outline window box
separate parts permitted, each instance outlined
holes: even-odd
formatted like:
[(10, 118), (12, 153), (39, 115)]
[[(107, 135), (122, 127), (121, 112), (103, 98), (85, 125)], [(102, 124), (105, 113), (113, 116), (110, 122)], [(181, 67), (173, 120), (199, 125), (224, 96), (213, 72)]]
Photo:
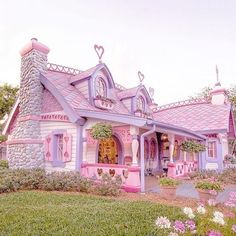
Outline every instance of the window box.
[(95, 106), (102, 109), (111, 110), (114, 108), (115, 101), (111, 99), (105, 97), (97, 96), (96, 97), (94, 100), (94, 102)]

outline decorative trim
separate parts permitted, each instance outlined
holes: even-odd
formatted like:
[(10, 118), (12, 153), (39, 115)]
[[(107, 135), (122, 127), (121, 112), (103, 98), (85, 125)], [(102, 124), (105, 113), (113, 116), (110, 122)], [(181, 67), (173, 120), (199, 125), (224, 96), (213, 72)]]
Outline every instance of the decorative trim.
[(41, 120), (41, 117), (39, 116), (33, 115), (30, 115), (26, 116), (20, 117), (17, 119), (19, 123), (20, 122), (31, 120), (37, 121)]
[(40, 120), (43, 121), (59, 121), (66, 122), (70, 122), (69, 119), (70, 118), (66, 115), (60, 114), (44, 114), (46, 115), (41, 115)]
[(76, 113), (69, 105), (65, 99), (59, 92), (55, 87), (45, 76), (41, 74), (40, 76), (40, 80), (43, 85), (47, 88), (56, 99), (62, 107), (68, 116), (70, 121), (73, 123), (75, 123), (79, 121), (84, 122), (86, 121)]
[(168, 104), (161, 106), (158, 107), (151, 110), (155, 113), (156, 112), (170, 109), (184, 106), (195, 104), (205, 104), (210, 102), (207, 99), (203, 98), (197, 98), (195, 99), (191, 99), (177, 102)]
[(44, 142), (43, 140), (37, 139), (16, 139), (18, 140), (14, 139), (16, 140), (10, 140), (6, 142), (7, 144), (7, 145), (22, 144), (43, 144)]
[(83, 72), (83, 71), (69, 67), (64, 66), (52, 63), (47, 63), (47, 69), (50, 71), (59, 72), (72, 75), (77, 75)]

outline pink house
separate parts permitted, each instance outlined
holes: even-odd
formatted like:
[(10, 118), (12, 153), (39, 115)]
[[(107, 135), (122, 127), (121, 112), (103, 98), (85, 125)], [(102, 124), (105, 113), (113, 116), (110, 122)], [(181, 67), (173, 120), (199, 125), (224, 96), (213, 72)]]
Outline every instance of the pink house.
[[(95, 179), (101, 178), (102, 173), (108, 172), (111, 176), (118, 174), (122, 176), (123, 186), (126, 191), (136, 192), (145, 190), (145, 176), (154, 175), (163, 169), (163, 160), (168, 160), (168, 175), (177, 178), (199, 169), (223, 169), (224, 156), (228, 153), (228, 138), (235, 138), (235, 127), (233, 113), (224, 90), (218, 83), (211, 93), (211, 100), (198, 99), (175, 103), (160, 107), (155, 104), (152, 97), (153, 91), (149, 90), (141, 83), (133, 88), (125, 88), (116, 84), (108, 67), (100, 61), (98, 65), (84, 71), (50, 63), (46, 60), (50, 49), (33, 38), (21, 51), (21, 70), (20, 95), (11, 113), (3, 132), (8, 135), (7, 148), (7, 157), (11, 168), (30, 168), (39, 167), (44, 168), (48, 171), (80, 171), (83, 176)], [(93, 139), (90, 133), (92, 126), (99, 122), (105, 122), (112, 125), (112, 138), (100, 142)], [(195, 157), (180, 150), (180, 146), (183, 141), (189, 139), (196, 140), (208, 146), (207, 151), (201, 153)]]

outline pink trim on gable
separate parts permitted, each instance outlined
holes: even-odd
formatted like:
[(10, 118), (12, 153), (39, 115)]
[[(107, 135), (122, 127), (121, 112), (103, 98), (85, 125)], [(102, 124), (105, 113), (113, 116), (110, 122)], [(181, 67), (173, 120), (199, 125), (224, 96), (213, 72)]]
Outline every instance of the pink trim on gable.
[(35, 139), (19, 139), (15, 140), (10, 140), (6, 142), (7, 144), (7, 145), (22, 144), (43, 144), (44, 142), (43, 140)]
[(41, 119), (40, 116), (33, 115), (29, 115), (27, 116), (20, 117), (18, 118), (18, 122), (20, 122), (30, 120), (34, 120), (39, 121)]
[(27, 53), (34, 49), (35, 49), (43, 53), (48, 54), (50, 50), (47, 46), (37, 41), (37, 39), (33, 38), (32, 38), (30, 42), (25, 45), (20, 51), (20, 55), (23, 56)]

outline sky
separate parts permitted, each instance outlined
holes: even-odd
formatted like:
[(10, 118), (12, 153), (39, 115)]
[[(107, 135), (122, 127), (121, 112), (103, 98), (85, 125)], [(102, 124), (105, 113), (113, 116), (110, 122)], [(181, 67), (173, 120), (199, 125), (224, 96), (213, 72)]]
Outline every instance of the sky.
[(138, 71), (142, 72), (145, 76), (143, 83), (147, 88), (151, 87), (155, 89), (154, 101), (160, 105), (187, 99), (201, 90), (204, 86), (212, 86), (216, 81), (216, 63), (218, 67), (220, 82), (226, 88), (236, 84), (236, 0), (82, 0), (43, 0), (37, 1), (29, 0), (11, 1), (0, 0), (0, 83), (8, 83), (14, 85), (18, 85), (20, 81), (20, 59), (19, 50), (32, 38), (36, 38), (51, 49), (47, 57), (49, 62), (84, 70), (94, 66), (99, 62), (93, 47), (95, 43), (106, 48), (102, 60), (109, 68), (115, 81), (127, 88), (139, 85)]

